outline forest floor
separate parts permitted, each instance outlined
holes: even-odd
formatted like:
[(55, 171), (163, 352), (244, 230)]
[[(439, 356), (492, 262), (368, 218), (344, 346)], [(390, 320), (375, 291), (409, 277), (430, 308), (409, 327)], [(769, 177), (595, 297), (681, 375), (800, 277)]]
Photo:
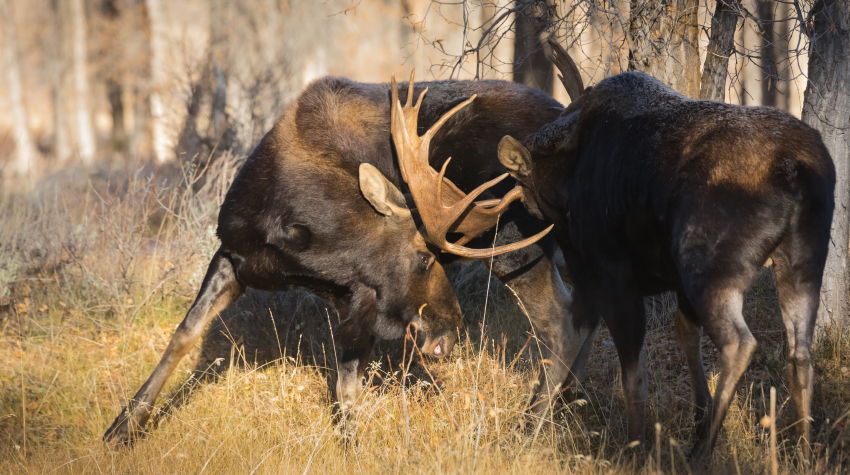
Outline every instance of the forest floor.
[[(152, 179), (118, 170), (88, 177), (68, 170), (27, 191), (4, 196), (0, 205), (0, 418), (0, 473), (692, 473), (687, 456), (694, 441), (690, 379), (670, 321), (676, 304), (668, 297), (647, 301), (652, 315), (646, 344), (649, 385), (646, 445), (627, 447), (619, 365), (613, 343), (604, 327), (596, 338), (583, 381), (584, 401), (559, 407), (538, 430), (529, 434), (516, 431), (540, 365), (530, 324), (509, 291), (478, 263), (448, 268), (467, 321), (454, 352), (446, 360), (415, 362), (409, 371), (397, 341), (381, 344), (368, 373), (368, 388), (360, 402), (356, 444), (345, 445), (332, 424), (326, 380), (337, 354), (330, 335), (336, 317), (325, 301), (300, 291), (274, 294), (251, 290), (210, 325), (202, 343), (182, 362), (157, 404), (159, 408), (174, 394), (180, 394), (173, 409), (131, 448), (106, 446), (100, 439), (125, 402), (149, 375), (191, 303), (211, 254), (216, 249), (215, 214), (235, 169), (235, 161), (222, 160), (203, 173), (190, 170)], [(713, 459), (713, 473), (770, 473), (771, 459), (777, 457), (780, 473), (850, 473), (850, 333), (825, 326), (819, 333), (815, 350), (814, 465), (801, 465), (792, 429), (795, 418), (785, 379), (786, 344), (770, 268), (758, 275), (745, 301), (745, 315), (759, 346), (729, 413)], [(770, 450), (769, 431), (759, 423), (769, 410), (771, 386), (777, 388), (777, 450)], [(716, 349), (704, 338), (703, 351), (712, 389), (716, 383)], [(193, 391), (177, 392), (193, 374)], [(437, 387), (429, 383), (428, 372), (440, 382)]]

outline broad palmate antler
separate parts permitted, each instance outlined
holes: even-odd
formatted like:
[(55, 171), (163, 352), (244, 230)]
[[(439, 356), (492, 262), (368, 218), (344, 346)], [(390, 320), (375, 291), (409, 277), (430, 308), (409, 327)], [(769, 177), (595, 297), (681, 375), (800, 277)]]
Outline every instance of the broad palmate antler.
[[(397, 153), (402, 177), (409, 187), (424, 225), (428, 242), (446, 252), (466, 257), (477, 258), (491, 257), (520, 249), (536, 242), (551, 230), (552, 226), (534, 236), (515, 243), (489, 249), (472, 249), (462, 246), (472, 239), (496, 225), (500, 216), (511, 203), (522, 196), (522, 189), (518, 185), (500, 200), (473, 201), (483, 192), (503, 180), (508, 173), (480, 185), (467, 196), (444, 176), (451, 158), (447, 159), (438, 174), (429, 164), (429, 144), (441, 127), (455, 114), (474, 100), (475, 95), (455, 107), (443, 116), (421, 137), (416, 133), (419, 110), (427, 88), (420, 95), (415, 106), (412, 105), (414, 90), (414, 75), (412, 71), (408, 87), (407, 103), (403, 108), (399, 101), (396, 80), (392, 76), (391, 131)], [(446, 233), (458, 233), (464, 236), (452, 244), (446, 240)]]

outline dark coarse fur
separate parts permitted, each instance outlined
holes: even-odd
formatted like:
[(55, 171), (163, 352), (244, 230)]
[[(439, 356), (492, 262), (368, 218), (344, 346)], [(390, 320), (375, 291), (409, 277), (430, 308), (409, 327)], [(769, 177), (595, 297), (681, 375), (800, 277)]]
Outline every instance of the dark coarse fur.
[[(554, 223), (556, 236), (575, 286), (573, 317), (576, 326), (595, 328), (601, 315), (611, 331), (621, 359), (630, 438), (640, 440), (644, 437), (643, 408), (646, 398), (646, 379), (642, 351), (646, 319), (641, 297), (668, 290), (677, 291), (680, 311), (675, 330), (691, 367), (698, 417), (708, 414), (694, 451), (698, 458), (709, 456), (737, 385), (756, 344), (741, 316), (743, 294), (758, 269), (770, 258), (774, 262), (781, 304), (789, 342), (789, 382), (800, 420), (808, 417), (812, 392), (810, 350), (833, 211), (834, 166), (818, 132), (781, 110), (686, 99), (659, 81), (642, 73), (625, 73), (606, 79), (587, 91), (566, 109), (563, 115), (526, 140), (525, 147), (506, 138), (500, 146), (500, 159), (524, 185), (529, 209)], [(703, 327), (721, 352), (721, 375), (712, 405), (699, 354), (699, 330)], [(799, 423), (801, 436), (809, 437), (808, 420)]]
[[(435, 264), (422, 264), (436, 256), (423, 244), (416, 248), (417, 231), (412, 219), (387, 220), (362, 189), (361, 164), (373, 164), (394, 186), (404, 191), (390, 134), (390, 89), (388, 84), (364, 84), (330, 76), (312, 83), (287, 110), (249, 157), (230, 188), (220, 212), (218, 232), (221, 243), (197, 299), (177, 331), (159, 366), (104, 437), (108, 440), (124, 440), (138, 432), (147, 419), (156, 395), (180, 358), (187, 352), (215, 311), (228, 305), (248, 287), (269, 290), (303, 287), (331, 301), (342, 321), (334, 340), (344, 348), (336, 378), (330, 388), (341, 408), (357, 397), (361, 377), (376, 339), (402, 337), (409, 322), (417, 323), (431, 345), (449, 352), (458, 332), (461, 310), (440, 266), (452, 257), (438, 255)], [(523, 138), (558, 116), (563, 107), (548, 96), (517, 84), (501, 81), (443, 81), (416, 84), (416, 95), (429, 88), (419, 115), (420, 134), (458, 103), (477, 93), (477, 99), (448, 122), (431, 144), (431, 164), (438, 169), (449, 156), (453, 157), (446, 176), (466, 192), (505, 171), (497, 159), (498, 140), (505, 135)], [(494, 273), (517, 292), (548, 345), (546, 358), (560, 362), (549, 374), (552, 385), (541, 375), (540, 391), (550, 391), (568, 378), (562, 331), (569, 328), (569, 296), (553, 264), (556, 242), (550, 236), (532, 246), (487, 261)], [(544, 229), (543, 223), (528, 216), (516, 202), (501, 220), (496, 245), (532, 236)], [(473, 247), (489, 247), (495, 242), (492, 230), (467, 245)], [(514, 186), (513, 180), (506, 180), (489, 192), (499, 197)], [(406, 101), (407, 85), (401, 85), (401, 101)]]
[[(324, 292), (323, 287), (336, 291), (335, 285), (346, 287), (359, 278), (356, 274), (366, 264), (357, 250), (374, 227), (370, 220), (373, 213), (357, 186), (359, 164), (372, 163), (396, 186), (407, 192), (401, 180), (390, 135), (388, 85), (356, 83), (342, 78), (325, 78), (311, 84), (266, 136), (245, 164), (231, 187), (220, 214), (218, 233), (226, 250), (251, 260), (250, 265), (238, 272), (248, 285), (269, 285), (262, 282), (250, 282), (251, 276), (277, 276), (282, 280), (271, 285), (300, 285)], [(468, 107), (453, 117), (435, 138), (431, 148), (431, 164), (438, 168), (449, 156), (453, 157), (446, 176), (466, 192), (479, 184), (504, 172), (496, 157), (497, 141), (505, 134), (523, 138), (547, 121), (557, 116), (559, 104), (546, 96), (505, 81), (444, 81), (416, 84), (416, 94), (429, 87), (419, 118), (420, 132), (424, 131), (453, 106), (478, 93), (478, 98)], [(509, 180), (490, 191), (497, 196), (514, 186)], [(402, 83), (401, 101), (406, 99), (406, 86)], [(553, 109), (541, 114), (540, 107)]]
[[(388, 256), (376, 259), (367, 248), (380, 239), (374, 239), (377, 218), (358, 188), (358, 168), (362, 162), (373, 164), (396, 186), (404, 191), (390, 136), (388, 84), (361, 84), (342, 78), (326, 78), (311, 84), (265, 137), (239, 173), (228, 194), (220, 214), (218, 233), (224, 249), (238, 260), (237, 276), (245, 285), (275, 290), (292, 286), (306, 287), (332, 300), (359, 284), (388, 288), (399, 283), (387, 270)], [(422, 133), (444, 113), (473, 94), (479, 94), (473, 104), (455, 116), (435, 138), (431, 150), (432, 164), (438, 168), (449, 156), (454, 157), (446, 175), (465, 192), (505, 171), (496, 158), (497, 139), (506, 134), (524, 138), (547, 120), (557, 116), (557, 102), (530, 89), (502, 81), (447, 81), (416, 84), (416, 94), (429, 87), (419, 120)], [(382, 321), (376, 332), (398, 337), (403, 326), (393, 321)], [(543, 228), (541, 223), (522, 218), (522, 213), (516, 213), (522, 221), (519, 234), (527, 235)], [(527, 255), (541, 252), (540, 248), (503, 257), (500, 261), (529, 260)], [(506, 192), (514, 184), (508, 182), (491, 191), (497, 194)], [(353, 327), (370, 329), (370, 322), (351, 322)], [(399, 319), (403, 317), (384, 310), (379, 315)], [(492, 236), (480, 240), (484, 246), (492, 244)], [(540, 114), (534, 110), (542, 107), (550, 112)], [(340, 337), (344, 343), (350, 336), (342, 333)], [(375, 249), (379, 255), (387, 248)]]

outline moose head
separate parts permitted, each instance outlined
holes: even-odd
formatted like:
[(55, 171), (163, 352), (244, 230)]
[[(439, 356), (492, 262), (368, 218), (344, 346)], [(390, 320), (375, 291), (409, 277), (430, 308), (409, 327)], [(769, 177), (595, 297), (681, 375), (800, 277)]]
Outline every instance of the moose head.
[[(427, 88), (420, 94), (415, 106), (413, 104), (415, 71), (412, 71), (408, 86), (407, 102), (403, 107), (398, 98), (398, 90), (395, 77), (392, 77), (391, 130), (399, 162), (399, 166), (403, 180), (407, 183), (423, 224), (416, 242), (420, 239), (437, 250), (468, 258), (488, 258), (521, 249), (538, 241), (550, 231), (552, 226), (533, 236), (515, 243), (487, 249), (473, 249), (463, 246), (472, 239), (495, 226), (499, 218), (512, 202), (522, 197), (522, 190), (517, 186), (501, 199), (474, 201), (479, 195), (507, 177), (506, 173), (479, 186), (468, 195), (464, 193), (453, 183), (445, 177), (446, 169), (451, 159), (446, 159), (439, 173), (429, 165), (429, 149), (431, 141), (443, 125), (452, 117), (475, 99), (474, 95), (456, 106), (443, 116), (420, 137), (417, 132), (419, 111)], [(422, 319), (421, 324), (427, 336), (423, 348), (424, 353), (434, 348), (435, 357), (438, 350), (450, 350), (451, 348), (435, 341), (431, 334), (441, 335), (445, 330), (434, 331), (434, 323)], [(450, 232), (463, 235), (457, 241), (451, 242), (446, 238)], [(455, 340), (442, 338), (438, 341), (453, 344)]]

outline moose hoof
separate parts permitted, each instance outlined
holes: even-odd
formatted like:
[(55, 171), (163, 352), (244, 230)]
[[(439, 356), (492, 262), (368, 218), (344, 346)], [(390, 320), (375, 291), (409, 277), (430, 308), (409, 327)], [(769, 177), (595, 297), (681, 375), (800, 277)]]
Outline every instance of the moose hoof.
[(126, 408), (115, 420), (103, 436), (103, 441), (108, 444), (119, 446), (129, 446), (145, 434), (138, 423), (133, 424), (135, 430), (131, 430), (131, 419), (127, 414)]
[(340, 441), (343, 447), (347, 449), (356, 447), (358, 444), (358, 431), (359, 423), (356, 416), (356, 413), (350, 409), (343, 412), (339, 410), (337, 417), (334, 422), (335, 424), (334, 433), (339, 436)]
[(538, 415), (532, 412), (526, 412), (520, 419), (515, 429), (516, 433), (523, 437), (531, 437), (535, 432), (538, 425), (542, 422)]
[(344, 449), (351, 449), (356, 448), (359, 444), (358, 432), (352, 420), (347, 423), (339, 426), (340, 436), (340, 441)]

